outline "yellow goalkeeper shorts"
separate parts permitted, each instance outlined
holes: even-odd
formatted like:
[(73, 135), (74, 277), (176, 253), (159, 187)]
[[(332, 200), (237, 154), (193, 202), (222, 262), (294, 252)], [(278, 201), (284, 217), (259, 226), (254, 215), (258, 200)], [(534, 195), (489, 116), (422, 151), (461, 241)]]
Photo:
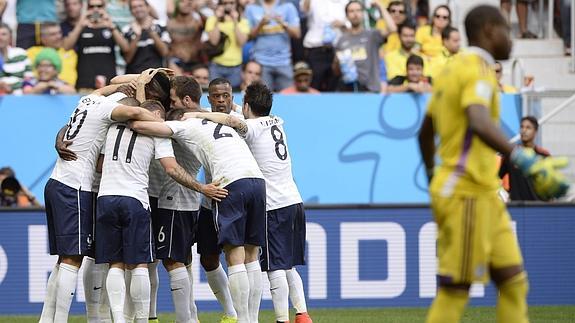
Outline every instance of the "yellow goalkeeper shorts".
[(433, 215), (438, 226), (437, 252), (439, 260), (438, 274), (446, 281), (455, 284), (468, 284), (474, 282), (487, 282), (489, 278), (489, 268), (495, 269), (518, 265), (522, 265), (523, 261), (517, 239), (512, 229), (510, 217), (504, 204), (495, 193), (478, 196), (453, 196), (449, 198), (435, 196), (431, 197)]

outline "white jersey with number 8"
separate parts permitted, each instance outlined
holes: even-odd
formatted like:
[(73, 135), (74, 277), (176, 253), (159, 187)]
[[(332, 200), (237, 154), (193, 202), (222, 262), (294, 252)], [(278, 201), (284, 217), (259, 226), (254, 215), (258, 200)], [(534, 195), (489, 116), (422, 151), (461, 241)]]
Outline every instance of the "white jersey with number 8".
[(268, 211), (281, 208), (302, 202), (301, 196), (293, 179), (291, 164), (291, 160), (287, 145), (287, 140), (283, 127), (283, 120), (275, 116), (266, 116), (253, 119), (249, 119), (245, 120), (248, 128), (245, 139), (259, 166), (264, 176), (266, 184), (267, 206)]

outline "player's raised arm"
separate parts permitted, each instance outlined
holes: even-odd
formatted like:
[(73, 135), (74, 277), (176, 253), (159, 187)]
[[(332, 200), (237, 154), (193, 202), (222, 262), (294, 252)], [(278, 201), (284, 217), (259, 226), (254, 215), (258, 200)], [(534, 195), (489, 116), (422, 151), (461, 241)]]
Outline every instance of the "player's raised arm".
[(242, 136), (246, 134), (248, 130), (247, 124), (242, 120), (236, 117), (229, 114), (217, 112), (189, 112), (184, 114), (184, 119), (193, 118), (207, 119), (213, 122), (222, 124), (233, 128)]
[(180, 184), (203, 194), (209, 198), (213, 199), (219, 202), (228, 195), (228, 190), (218, 187), (220, 183), (201, 184), (183, 168), (179, 165), (174, 157), (160, 158), (160, 162), (167, 174)]
[(139, 133), (152, 136), (161, 137), (167, 138), (173, 135), (172, 129), (163, 122), (139, 121), (128, 122), (129, 127), (133, 130)]
[(163, 120), (151, 112), (143, 108), (124, 105), (118, 105), (112, 112), (111, 116), (112, 120), (122, 122), (130, 120), (147, 121), (161, 121)]

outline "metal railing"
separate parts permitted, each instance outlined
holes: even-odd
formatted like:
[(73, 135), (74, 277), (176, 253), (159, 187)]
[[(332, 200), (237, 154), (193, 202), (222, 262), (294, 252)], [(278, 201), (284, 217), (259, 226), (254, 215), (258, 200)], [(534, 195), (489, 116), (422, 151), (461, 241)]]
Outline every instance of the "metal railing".
[[(525, 75), (525, 68), (521, 59), (519, 58), (515, 58), (512, 63), (511, 74), (511, 84), (518, 89), (522, 88)], [(516, 82), (516, 74), (517, 76), (516, 69), (519, 68), (519, 82)]]
[[(540, 126), (547, 122), (559, 113), (568, 107), (575, 103), (575, 94), (572, 94), (572, 91), (568, 91), (571, 92), (571, 96), (556, 107), (552, 110), (540, 118), (539, 118), (538, 122)], [(540, 96), (544, 97), (548, 94), (545, 92), (552, 92), (550, 91), (544, 91), (539, 93), (535, 92), (530, 92), (524, 93), (523, 98), (525, 102), (526, 96)], [(515, 142), (520, 139), (520, 134), (518, 134), (509, 140), (511, 143)], [(532, 111), (527, 114), (533, 114)], [(557, 96), (551, 95), (552, 98)], [(528, 108), (524, 110), (532, 110)]]

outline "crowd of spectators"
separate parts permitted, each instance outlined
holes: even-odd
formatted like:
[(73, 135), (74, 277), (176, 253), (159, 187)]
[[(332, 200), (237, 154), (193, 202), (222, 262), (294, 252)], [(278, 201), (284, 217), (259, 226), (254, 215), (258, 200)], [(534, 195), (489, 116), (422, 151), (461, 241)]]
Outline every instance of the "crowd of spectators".
[[(105, 85), (117, 74), (138, 73), (150, 67), (168, 66), (179, 75), (191, 75), (204, 87), (214, 78), (223, 77), (229, 79), (234, 89), (240, 91), (249, 83), (247, 79), (260, 79), (277, 92), (292, 93), (313, 93), (331, 91), (364, 92), (429, 92), (433, 80), (449, 59), (460, 51), (460, 33), (452, 24), (452, 13), (448, 5), (439, 5), (430, 12), (428, 1), (414, 0), (104, 0), (0, 0), (3, 21), (16, 21), (15, 30), (5, 23), (0, 24), (0, 53), (1, 57), (0, 93), (85, 93)], [(524, 17), (520, 15), (520, 36), (525, 38), (535, 37), (527, 30)], [(15, 17), (9, 18), (4, 11), (7, 2), (16, 3)], [(517, 1), (517, 13), (524, 13), (525, 1)], [(502, 9), (509, 10), (508, 2), (502, 1)]]

